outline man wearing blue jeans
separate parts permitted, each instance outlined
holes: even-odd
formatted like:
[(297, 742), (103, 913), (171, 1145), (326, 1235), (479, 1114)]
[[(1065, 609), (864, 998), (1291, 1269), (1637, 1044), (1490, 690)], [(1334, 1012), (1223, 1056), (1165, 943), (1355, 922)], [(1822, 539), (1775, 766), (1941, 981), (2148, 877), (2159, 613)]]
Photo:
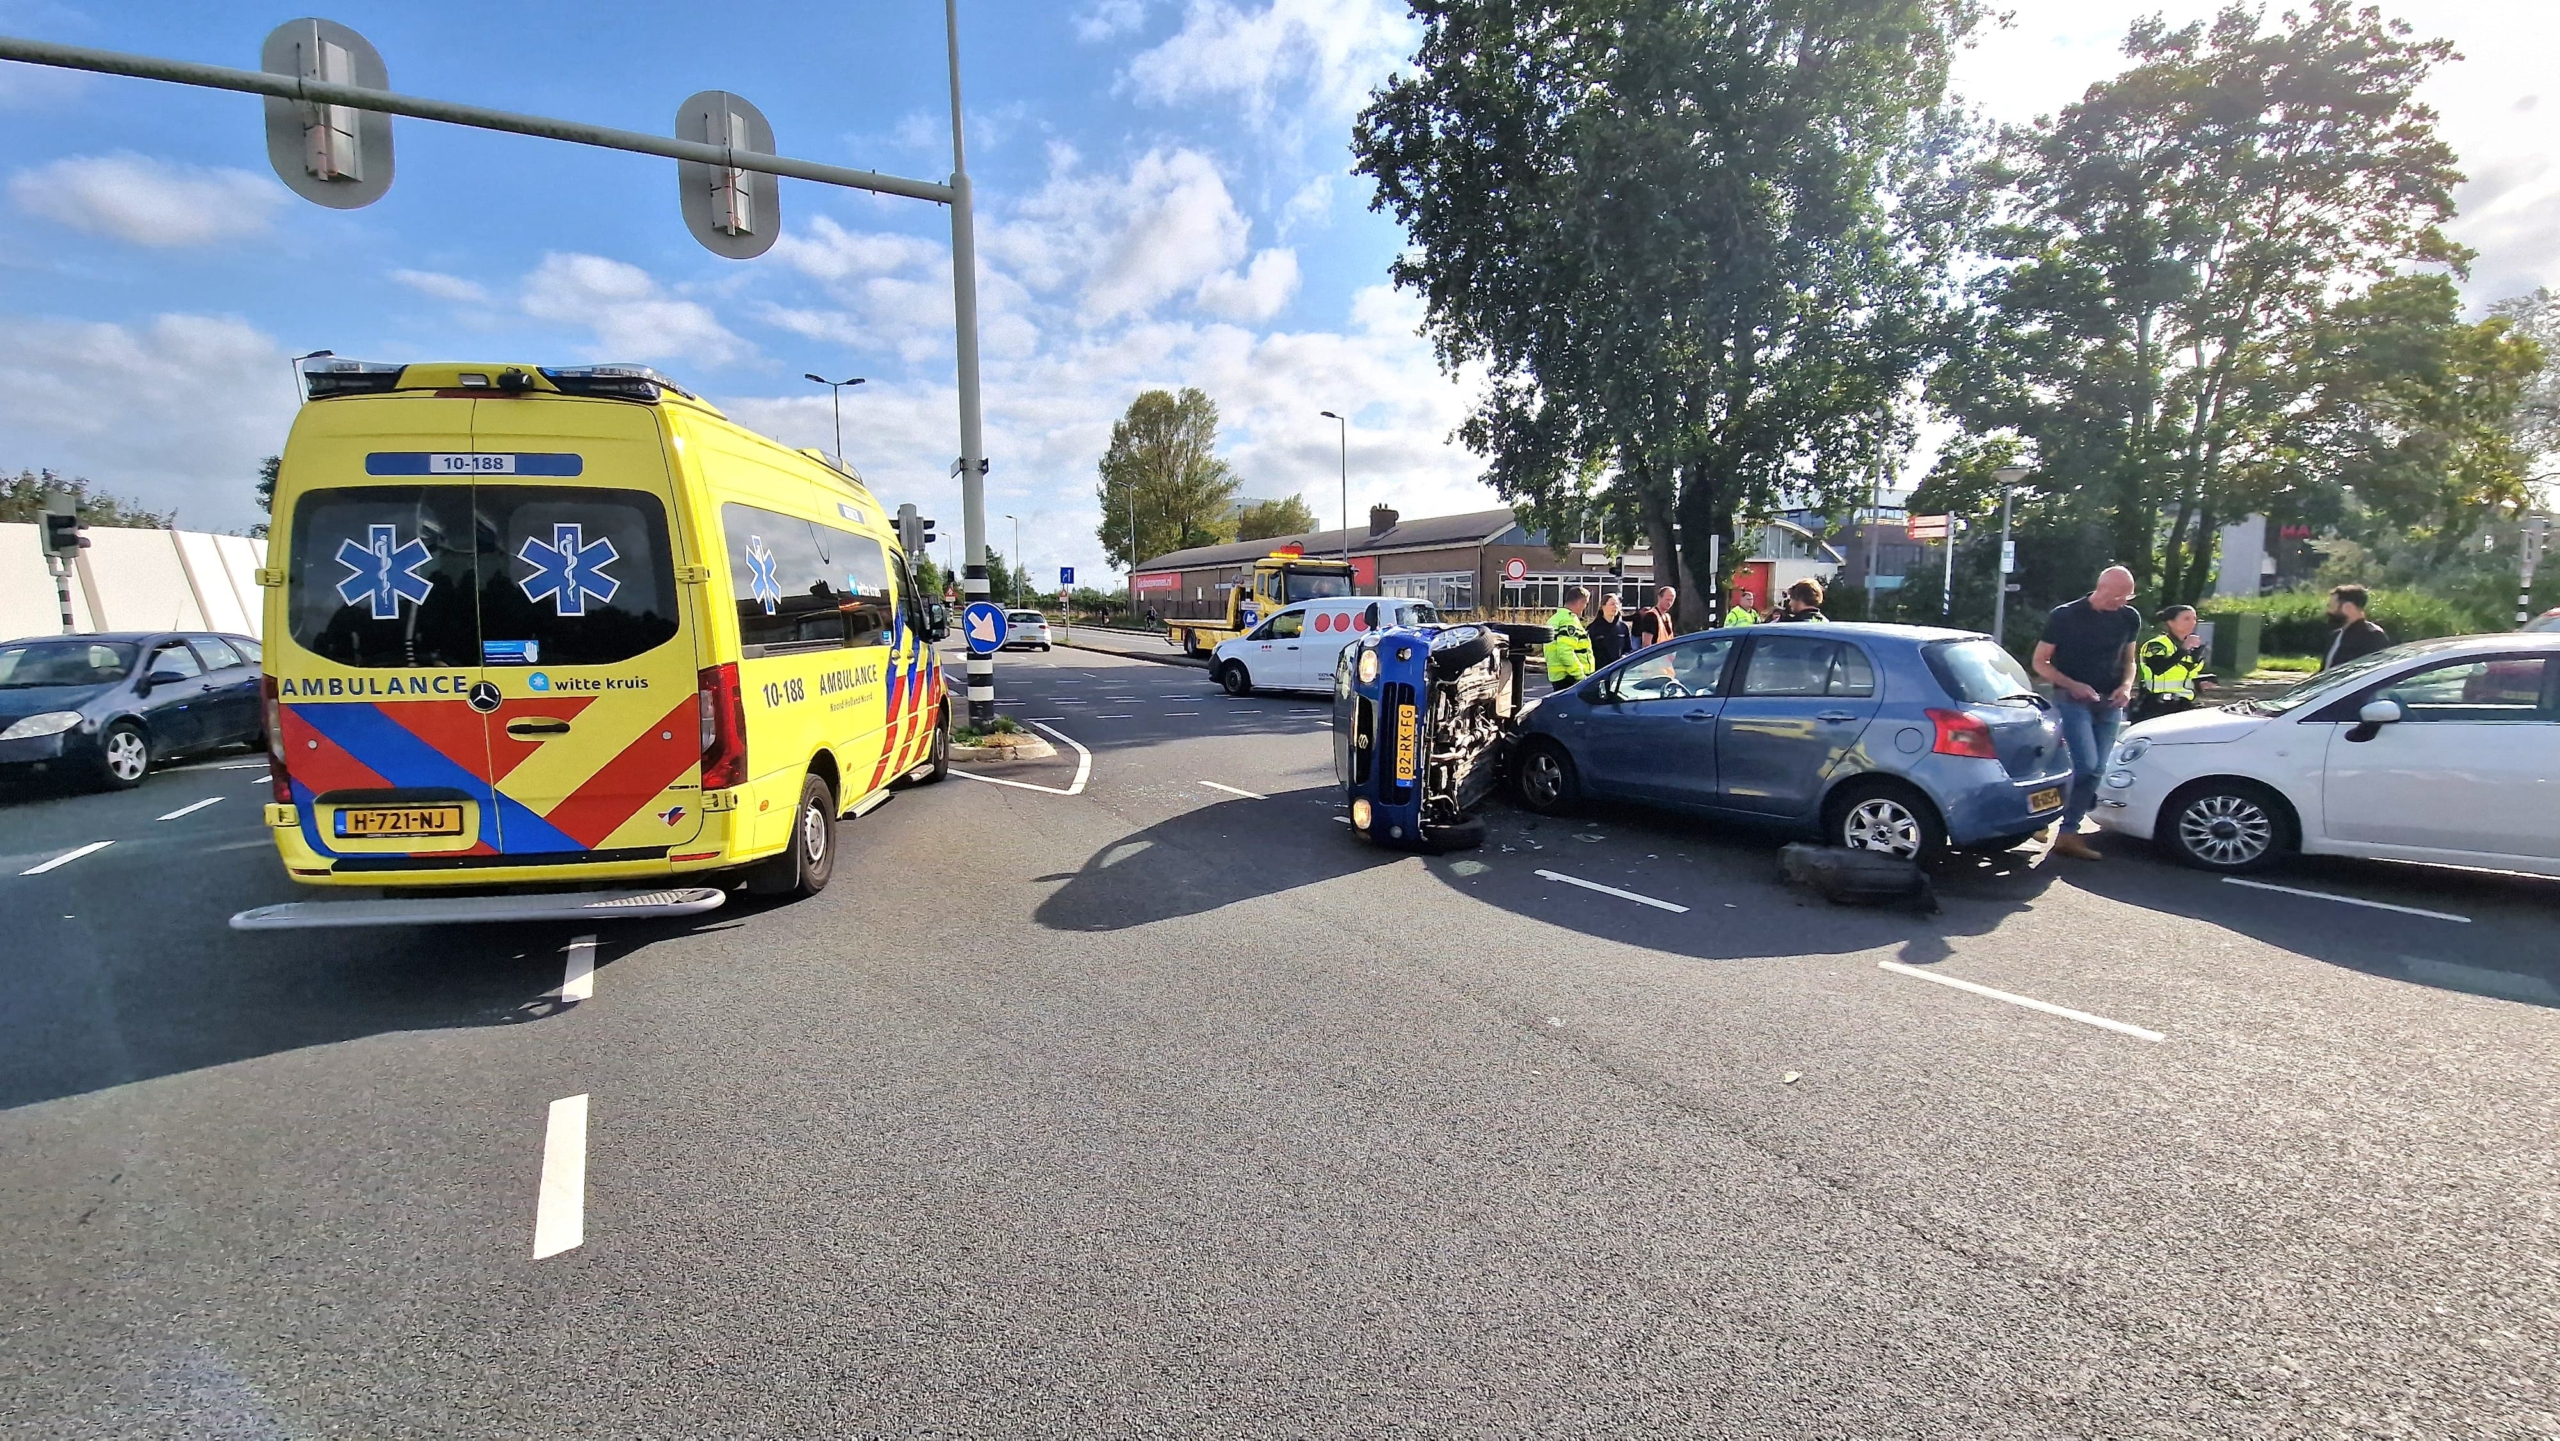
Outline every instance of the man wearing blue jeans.
[(2095, 861), (2102, 855), (2079, 836), (2080, 825), (2095, 804), (2099, 781), (2116, 741), (2133, 688), (2140, 615), (2128, 604), (2136, 584), (2131, 571), (2119, 566), (2103, 570), (2090, 595), (2053, 609), (2033, 657), (2032, 670), (2054, 687), (2056, 705), (2073, 763), (2073, 782), (2051, 851), (2066, 857)]

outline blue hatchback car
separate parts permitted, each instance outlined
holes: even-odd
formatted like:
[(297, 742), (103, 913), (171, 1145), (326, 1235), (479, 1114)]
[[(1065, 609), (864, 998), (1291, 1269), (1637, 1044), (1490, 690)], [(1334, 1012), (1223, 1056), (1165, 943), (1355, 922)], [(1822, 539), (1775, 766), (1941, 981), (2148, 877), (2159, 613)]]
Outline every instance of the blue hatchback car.
[(1543, 698), (1523, 716), (1513, 774), (1520, 799), (1530, 810), (1550, 814), (1585, 800), (1624, 801), (1781, 827), (1835, 845), (1916, 858), (1946, 848), (2007, 848), (2060, 817), (2071, 782), (2071, 762), (2059, 722), (2020, 664), (1985, 635), (1913, 626), (1823, 623), (1723, 629), (1685, 636), (1631, 655), (1574, 687)]

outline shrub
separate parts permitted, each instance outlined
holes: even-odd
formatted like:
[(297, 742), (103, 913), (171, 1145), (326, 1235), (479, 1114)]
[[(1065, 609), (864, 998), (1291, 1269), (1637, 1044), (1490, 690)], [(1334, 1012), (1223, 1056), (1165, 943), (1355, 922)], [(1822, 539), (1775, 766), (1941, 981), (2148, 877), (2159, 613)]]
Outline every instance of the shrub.
[[(2301, 589), (2254, 597), (2225, 597), (2206, 600), (2199, 609), (2207, 620), (2255, 612), (2264, 617), (2260, 648), (2265, 655), (2324, 655), (2332, 633), (2326, 619), (2326, 589)], [(2393, 642), (2504, 630), (2508, 628), (2498, 617), (2479, 614), (2467, 606), (2424, 592), (2402, 589), (2373, 590), (2368, 615), (2384, 629)]]

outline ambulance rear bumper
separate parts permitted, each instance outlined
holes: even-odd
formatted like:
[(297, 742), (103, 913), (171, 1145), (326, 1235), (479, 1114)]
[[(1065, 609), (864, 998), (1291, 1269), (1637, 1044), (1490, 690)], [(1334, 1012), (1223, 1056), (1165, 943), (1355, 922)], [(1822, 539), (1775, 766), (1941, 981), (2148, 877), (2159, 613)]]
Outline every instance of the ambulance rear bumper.
[(230, 928), (243, 931), (338, 927), (552, 921), (591, 922), (689, 915), (714, 909), (725, 903), (725, 891), (711, 887), (669, 887), (645, 890), (617, 890), (483, 896), (406, 896), (369, 900), (298, 902), (257, 907), (231, 916)]

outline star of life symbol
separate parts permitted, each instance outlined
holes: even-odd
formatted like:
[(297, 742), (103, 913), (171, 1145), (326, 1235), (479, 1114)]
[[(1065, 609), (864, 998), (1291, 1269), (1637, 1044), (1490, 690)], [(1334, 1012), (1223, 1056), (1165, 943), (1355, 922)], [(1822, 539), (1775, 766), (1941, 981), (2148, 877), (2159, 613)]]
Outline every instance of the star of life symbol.
[(551, 542), (528, 536), (516, 559), (534, 568), (534, 573), (518, 582), (529, 600), (551, 599), (557, 616), (583, 617), (589, 596), (600, 604), (609, 603), (619, 587), (619, 582), (603, 570), (618, 557), (609, 538), (584, 541), (581, 523), (554, 523)]
[(760, 602), (764, 615), (777, 614), (781, 590), (776, 559), (760, 536), (751, 535), (748, 556), (752, 595)]
[(423, 605), (432, 584), (416, 572), (431, 560), (431, 553), (419, 537), (400, 542), (396, 525), (380, 524), (368, 526), (368, 540), (362, 544), (352, 538), (343, 540), (335, 558), (350, 572), (336, 587), (345, 605), (368, 603), (371, 619), (398, 620), (402, 601)]

